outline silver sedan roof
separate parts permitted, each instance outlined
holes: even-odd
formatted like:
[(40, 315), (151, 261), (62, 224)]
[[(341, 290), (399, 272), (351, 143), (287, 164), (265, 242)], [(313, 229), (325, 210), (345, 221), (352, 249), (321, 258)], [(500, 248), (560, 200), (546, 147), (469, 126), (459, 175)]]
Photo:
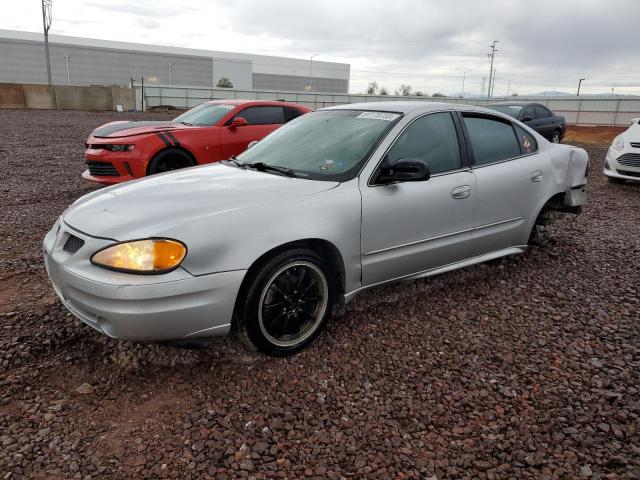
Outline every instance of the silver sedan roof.
[(496, 112), (484, 108), (471, 105), (440, 102), (422, 101), (388, 101), (384, 102), (369, 102), (340, 105), (324, 108), (320, 110), (367, 110), (398, 113), (425, 112), (448, 110), (459, 110), (485, 112), (496, 113)]

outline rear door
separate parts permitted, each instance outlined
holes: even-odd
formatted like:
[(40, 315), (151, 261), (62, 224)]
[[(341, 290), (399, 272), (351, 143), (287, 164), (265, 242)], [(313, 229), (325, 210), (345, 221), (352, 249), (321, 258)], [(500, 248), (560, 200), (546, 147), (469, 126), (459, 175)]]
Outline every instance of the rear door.
[[(283, 107), (279, 106), (250, 106), (240, 111), (221, 128), (220, 135), (220, 146), (221, 158), (225, 159), (243, 152), (252, 141), (261, 139), (285, 123), (285, 119)], [(231, 122), (237, 117), (242, 117), (247, 121), (247, 125), (242, 127), (231, 127)]]
[(530, 234), (528, 230), (532, 216), (537, 213), (536, 209), (545, 196), (548, 176), (552, 174), (547, 163), (538, 152), (538, 147), (534, 137), (522, 128), (501, 117), (473, 112), (464, 112), (462, 118), (472, 160), (472, 168), (477, 180), (477, 194), (476, 211), (474, 219), (472, 256), (476, 256), (516, 246), (525, 245)]
[(553, 120), (554, 120), (552, 113), (545, 107), (541, 105), (534, 105), (535, 115), (535, 119), (537, 123), (538, 127), (536, 130), (547, 139), (551, 139), (553, 134), (554, 126)]
[(476, 182), (474, 174), (468, 167), (463, 135), (456, 128), (457, 118), (449, 112), (438, 112), (425, 115), (414, 120), (402, 131), (384, 156), (381, 165), (393, 162), (402, 158), (418, 158), (424, 160), (430, 167), (432, 175), (428, 181), (396, 183), (389, 185), (375, 185), (375, 172), (371, 178), (360, 177), (360, 187), (362, 198), (362, 276), (364, 285), (370, 285), (440, 267), (466, 258), (469, 254), (476, 194)]

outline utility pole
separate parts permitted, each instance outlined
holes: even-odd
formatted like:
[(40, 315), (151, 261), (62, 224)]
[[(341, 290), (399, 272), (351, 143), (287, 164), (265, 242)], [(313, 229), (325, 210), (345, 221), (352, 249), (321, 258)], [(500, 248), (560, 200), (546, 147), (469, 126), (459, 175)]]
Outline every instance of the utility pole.
[(577, 95), (575, 96), (579, 96), (581, 87), (581, 83), (585, 80), (586, 80), (585, 78), (581, 78), (580, 77), (577, 91)]
[(493, 78), (493, 72), (494, 74), (493, 66), (495, 54), (498, 50), (496, 48), (496, 44), (500, 42), (496, 40), (494, 40), (492, 44), (491, 46), (490, 44), (491, 52), (489, 55), (490, 59), (490, 71), (489, 82), (488, 93), (487, 98), (490, 99), (492, 94)]
[(49, 50), (48, 37), (48, 33), (51, 26), (52, 20), (52, 0), (42, 0), (42, 8), (43, 22), (44, 38), (45, 52), (48, 84), (52, 86), (52, 81), (51, 72)]
[(471, 72), (473, 70), (465, 70), (467, 71), (463, 71), (463, 77), (462, 84), (461, 97), (464, 98), (465, 82), (466, 78), (466, 74), (467, 72)]
[(314, 54), (310, 56), (309, 72), (309, 76), (307, 88), (308, 91), (311, 91), (312, 87), (312, 67), (313, 59), (314, 57), (320, 55), (318, 54)]
[(65, 55), (66, 66), (68, 85), (70, 86), (71, 84), (70, 79), (70, 75), (69, 60), (70, 56), (69, 55)]
[(495, 97), (494, 96), (496, 74), (497, 68), (494, 68), (493, 73), (493, 79), (491, 85), (491, 98)]
[(482, 79), (480, 95), (482, 98), (485, 94), (486, 78), (485, 76), (484, 76), (483, 75)]
[(511, 81), (513, 79), (509, 79), (508, 82), (507, 93), (506, 97), (508, 98), (510, 93), (510, 89)]

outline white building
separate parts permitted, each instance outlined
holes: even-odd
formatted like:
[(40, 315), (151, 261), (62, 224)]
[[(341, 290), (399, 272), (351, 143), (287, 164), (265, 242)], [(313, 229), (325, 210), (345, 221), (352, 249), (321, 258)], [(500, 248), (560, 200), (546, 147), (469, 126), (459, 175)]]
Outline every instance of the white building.
[[(139, 80), (144, 77), (146, 84), (210, 87), (215, 87), (221, 78), (228, 78), (236, 89), (245, 89), (287, 91), (307, 91), (311, 82), (311, 92), (347, 93), (349, 89), (350, 65), (323, 61), (225, 52), (139, 44), (56, 35), (49, 35), (50, 60), (53, 84), (64, 85), (69, 82), (73, 85), (129, 85), (132, 78)], [(0, 29), (0, 83), (25, 83), (46, 84), (47, 80), (43, 34)]]

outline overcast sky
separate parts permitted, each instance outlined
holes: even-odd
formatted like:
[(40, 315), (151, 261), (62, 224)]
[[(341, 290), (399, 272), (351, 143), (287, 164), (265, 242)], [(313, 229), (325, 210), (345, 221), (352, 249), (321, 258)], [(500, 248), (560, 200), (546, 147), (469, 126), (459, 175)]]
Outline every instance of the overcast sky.
[[(511, 79), (511, 90), (522, 94), (553, 90), (575, 93), (579, 77), (584, 77), (583, 93), (609, 93), (615, 84), (615, 92), (640, 94), (640, 39), (638, 35), (640, 0), (369, 0), (178, 0), (53, 0), (53, 24), (50, 33), (122, 41), (303, 58), (318, 53), (317, 60), (351, 63), (351, 92), (362, 92), (372, 79), (392, 92), (402, 84), (410, 84), (414, 91), (456, 93), (462, 89), (463, 72), (467, 70), (465, 92), (480, 93), (482, 78), (489, 75), (488, 51), (492, 40), (499, 40), (495, 63), (497, 72), (495, 95), (505, 95)], [(40, 0), (27, 0), (3, 4), (0, 28), (39, 32), (42, 28)]]

